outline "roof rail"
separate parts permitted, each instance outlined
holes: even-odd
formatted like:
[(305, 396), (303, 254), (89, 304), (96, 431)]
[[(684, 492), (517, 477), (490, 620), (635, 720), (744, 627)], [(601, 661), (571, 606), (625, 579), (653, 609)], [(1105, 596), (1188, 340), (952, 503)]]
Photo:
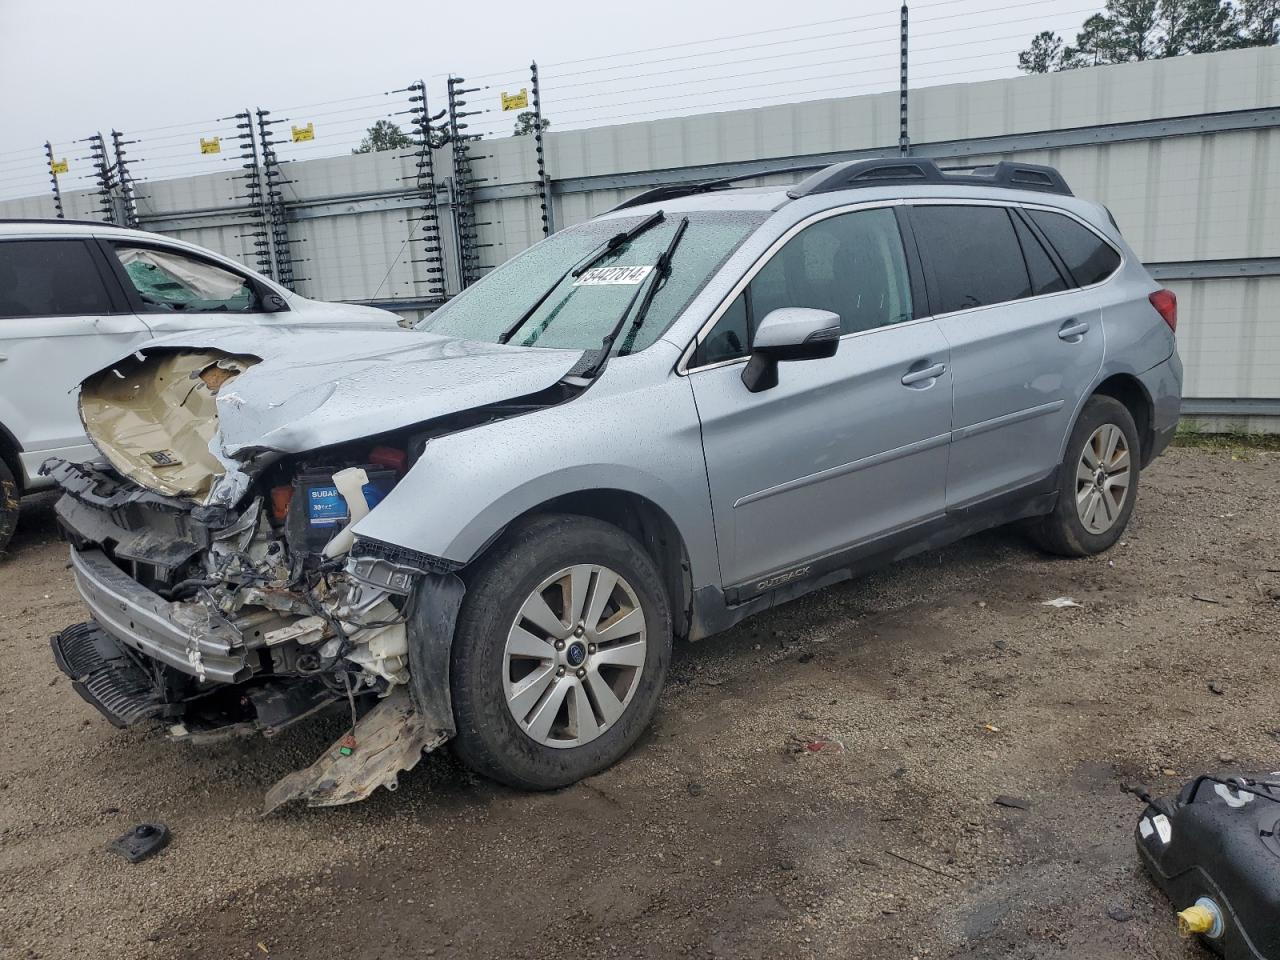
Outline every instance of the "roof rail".
[(710, 192), (744, 181), (767, 176), (797, 173), (806, 173), (827, 168), (822, 164), (811, 164), (776, 168), (722, 178), (656, 187), (626, 200), (606, 212), (613, 212), (645, 204)]
[(854, 188), (904, 184), (991, 187), (1036, 191), (1071, 196), (1072, 192), (1059, 172), (1050, 166), (1009, 161), (1000, 161), (993, 165), (941, 168), (930, 158), (893, 157), (850, 161), (829, 166), (806, 178), (787, 192), (793, 198)]

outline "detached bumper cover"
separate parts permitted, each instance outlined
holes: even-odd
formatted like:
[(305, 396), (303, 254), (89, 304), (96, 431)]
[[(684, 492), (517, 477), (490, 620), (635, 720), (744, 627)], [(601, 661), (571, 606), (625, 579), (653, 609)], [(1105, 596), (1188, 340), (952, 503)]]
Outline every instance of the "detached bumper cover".
[(248, 660), (249, 653), (239, 632), (232, 624), (213, 615), (205, 608), (192, 604), (171, 603), (139, 584), (120, 570), (100, 551), (73, 549), (71, 558), (78, 589), (100, 627), (122, 643), (166, 665), (200, 679), (224, 683), (237, 683), (250, 677), (254, 671)]

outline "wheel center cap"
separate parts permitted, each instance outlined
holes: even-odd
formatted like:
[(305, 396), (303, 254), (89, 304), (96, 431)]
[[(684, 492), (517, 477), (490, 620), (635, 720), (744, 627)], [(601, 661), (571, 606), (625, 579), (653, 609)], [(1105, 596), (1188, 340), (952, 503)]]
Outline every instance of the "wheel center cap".
[(568, 665), (575, 668), (581, 666), (585, 660), (587, 655), (586, 646), (580, 642), (574, 642), (565, 649), (565, 659)]

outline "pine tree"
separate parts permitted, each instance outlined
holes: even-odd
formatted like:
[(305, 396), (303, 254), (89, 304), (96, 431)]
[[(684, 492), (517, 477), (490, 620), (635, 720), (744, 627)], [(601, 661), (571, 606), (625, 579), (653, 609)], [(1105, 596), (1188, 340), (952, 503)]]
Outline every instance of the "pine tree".
[(1046, 73), (1061, 69), (1064, 45), (1062, 38), (1052, 31), (1043, 31), (1033, 39), (1030, 47), (1019, 54), (1019, 68), (1028, 73)]
[(1175, 56), (1187, 53), (1205, 53), (1230, 48), (1237, 45), (1239, 24), (1231, 5), (1217, 0), (1163, 0), (1160, 10), (1161, 27), (1164, 33), (1163, 56)]
[(1229, 0), (1107, 0), (1104, 11), (1086, 18), (1072, 45), (1065, 45), (1061, 37), (1048, 30), (1034, 36), (1029, 47), (1018, 55), (1018, 67), (1029, 74), (1093, 66), (1280, 43), (1280, 0), (1241, 0), (1238, 11)]
[(1242, 0), (1237, 16), (1237, 47), (1280, 45), (1280, 0)]

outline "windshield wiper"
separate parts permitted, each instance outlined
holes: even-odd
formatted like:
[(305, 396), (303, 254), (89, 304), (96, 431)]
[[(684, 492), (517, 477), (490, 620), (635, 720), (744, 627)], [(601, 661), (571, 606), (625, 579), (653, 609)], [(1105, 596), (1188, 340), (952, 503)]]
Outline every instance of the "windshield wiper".
[(611, 237), (599, 248), (590, 255), (584, 261), (580, 261), (570, 272), (574, 277), (578, 277), (592, 267), (597, 262), (637, 236), (664, 221), (665, 217), (663, 210), (659, 210), (634, 226)]
[(568, 276), (578, 277), (600, 260), (614, 252), (623, 245), (664, 220), (663, 210), (659, 210), (627, 230), (615, 234), (557, 278), (521, 317), (500, 335), (497, 342), (501, 344), (507, 344)]
[(599, 349), (585, 355), (570, 374), (589, 378), (595, 377), (606, 362), (627, 318), (639, 298), (639, 303), (623, 344), (633, 340), (642, 324), (658, 290), (670, 273), (672, 257), (689, 225), (689, 217), (683, 217), (677, 226), (666, 248), (658, 258), (654, 268), (646, 279), (648, 283), (638, 287), (613, 327), (603, 340)]

